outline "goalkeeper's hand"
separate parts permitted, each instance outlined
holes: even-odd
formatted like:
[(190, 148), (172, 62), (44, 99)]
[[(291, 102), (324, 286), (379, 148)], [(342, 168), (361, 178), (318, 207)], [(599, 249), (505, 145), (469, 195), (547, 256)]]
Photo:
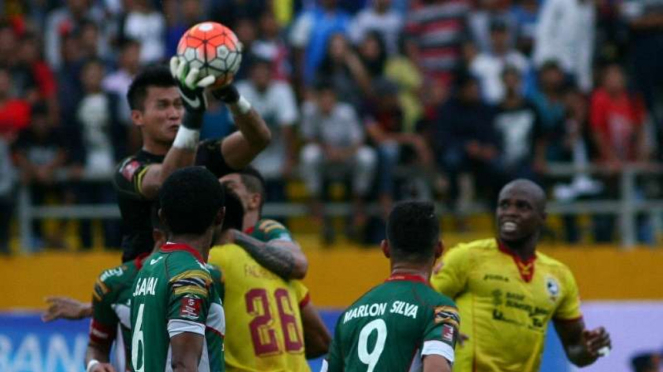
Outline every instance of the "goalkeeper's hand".
[[(213, 74), (200, 79), (200, 70), (196, 68), (190, 68), (188, 63), (181, 57), (177, 56), (173, 56), (170, 61), (170, 70), (173, 77), (176, 80), (181, 97), (187, 112), (193, 114), (197, 114), (202, 115), (207, 108), (207, 101), (204, 90), (215, 83), (216, 78)], [(201, 129), (199, 128), (190, 128), (193, 129)]]

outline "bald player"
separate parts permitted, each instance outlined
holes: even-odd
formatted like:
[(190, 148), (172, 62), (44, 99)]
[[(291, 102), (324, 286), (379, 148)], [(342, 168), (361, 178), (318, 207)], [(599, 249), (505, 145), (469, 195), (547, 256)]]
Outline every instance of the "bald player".
[(498, 226), (498, 237), (459, 245), (445, 256), (443, 265), (431, 279), (433, 288), (455, 300), (462, 319), (461, 332), (468, 338), (457, 350), (454, 372), (539, 372), (548, 323), (552, 320), (569, 360), (577, 366), (588, 366), (609, 352), (611, 345), (610, 336), (603, 327), (587, 331), (581, 312), (578, 288), (568, 267), (556, 260), (536, 251), (546, 216), (546, 196), (543, 190), (533, 182), (520, 179), (507, 184), (500, 192), (496, 214)]

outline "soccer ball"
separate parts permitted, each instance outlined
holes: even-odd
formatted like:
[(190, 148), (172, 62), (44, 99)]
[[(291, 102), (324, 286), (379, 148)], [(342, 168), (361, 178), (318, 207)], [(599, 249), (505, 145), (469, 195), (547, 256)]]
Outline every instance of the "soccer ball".
[(242, 58), (242, 45), (234, 33), (230, 29), (219, 23), (211, 22), (202, 22), (188, 29), (180, 39), (176, 53), (188, 63), (190, 68), (198, 68), (200, 71), (200, 78), (212, 75), (217, 78), (215, 84), (221, 86), (232, 81), (240, 66)]

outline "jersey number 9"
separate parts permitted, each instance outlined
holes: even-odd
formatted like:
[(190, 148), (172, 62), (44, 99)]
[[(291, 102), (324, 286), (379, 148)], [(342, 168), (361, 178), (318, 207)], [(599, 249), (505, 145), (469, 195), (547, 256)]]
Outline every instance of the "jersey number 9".
[[(276, 332), (273, 328), (273, 318), (270, 310), (268, 294), (266, 290), (261, 288), (254, 288), (247, 292), (245, 296), (246, 304), (248, 313), (255, 317), (249, 324), (255, 355), (259, 356), (272, 355), (280, 353), (279, 345), (276, 336)], [(284, 344), (286, 352), (301, 352), (303, 345), (298, 327), (295, 310), (292, 305), (286, 289), (279, 288), (274, 293), (274, 298), (276, 302), (281, 326), (284, 339)]]
[[(382, 319), (375, 319), (364, 326), (360, 332), (358, 344), (358, 357), (361, 362), (368, 365), (367, 372), (373, 372), (383, 351), (387, 336), (387, 329), (385, 321)], [(374, 331), (377, 331), (377, 337), (375, 344), (370, 352), (368, 350), (368, 339)]]

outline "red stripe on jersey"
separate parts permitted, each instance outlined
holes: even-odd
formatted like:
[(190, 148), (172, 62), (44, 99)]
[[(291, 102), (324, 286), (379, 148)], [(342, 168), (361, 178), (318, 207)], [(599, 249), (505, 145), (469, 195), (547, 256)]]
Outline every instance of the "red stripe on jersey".
[(307, 293), (305, 297), (299, 303), (299, 308), (301, 309), (303, 308), (309, 304), (311, 300), (310, 295), (310, 293)]
[(150, 252), (146, 252), (141, 254), (134, 260), (134, 262), (138, 271), (141, 270), (143, 263), (145, 260), (150, 254)]
[(91, 341), (100, 344), (111, 344), (115, 338), (116, 332), (116, 328), (112, 326), (108, 326), (99, 322), (93, 318), (90, 325), (89, 337)]
[(224, 335), (217, 330), (209, 326), (206, 326), (206, 330), (208, 330), (214, 333), (223, 339), (225, 339), (225, 335)]
[(583, 319), (583, 316), (579, 316), (579, 317), (568, 319), (560, 319), (556, 318), (552, 319), (556, 322), (565, 323), (573, 323), (579, 321)]
[(407, 274), (392, 274), (386, 281), (386, 282), (397, 281), (407, 281), (420, 282), (428, 285), (428, 280), (424, 277), (419, 275)]
[(533, 278), (535, 270), (535, 266), (536, 254), (529, 258), (524, 260), (519, 256), (510, 248), (498, 239), (497, 238), (498, 248), (503, 253), (510, 255), (513, 259), (518, 269), (522, 279), (529, 284)]
[(255, 226), (250, 226), (249, 228), (245, 229), (244, 233), (246, 233), (246, 234), (250, 235), (254, 232), (255, 228)]
[(197, 251), (193, 248), (185, 244), (175, 243), (166, 243), (161, 247), (161, 251), (165, 253), (171, 253), (177, 251), (184, 251), (189, 253), (193, 255), (196, 259), (202, 263), (207, 262), (203, 258), (200, 252)]
[(450, 31), (454, 31), (459, 33), (463, 31), (463, 24), (462, 19), (456, 18), (448, 18), (434, 21), (424, 25), (421, 27), (420, 32), (429, 32)]

